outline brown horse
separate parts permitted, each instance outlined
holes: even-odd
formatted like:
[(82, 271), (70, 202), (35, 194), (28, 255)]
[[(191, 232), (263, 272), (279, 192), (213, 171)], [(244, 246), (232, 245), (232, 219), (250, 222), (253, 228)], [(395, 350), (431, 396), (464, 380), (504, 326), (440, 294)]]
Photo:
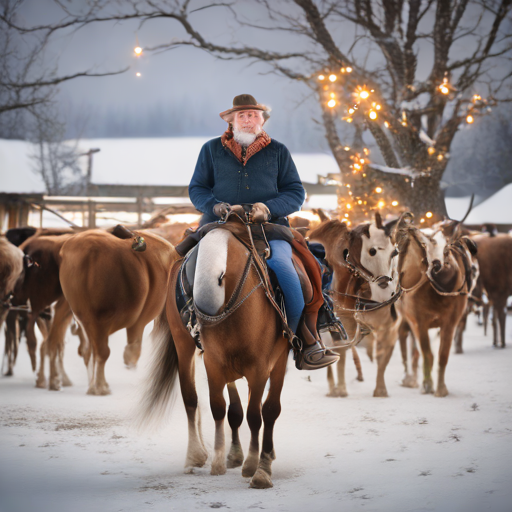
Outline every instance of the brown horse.
[[(170, 268), (177, 255), (172, 245), (157, 235), (145, 232), (144, 237), (147, 248), (143, 253), (132, 250), (132, 240), (119, 238), (100, 230), (91, 230), (72, 236), (61, 248), (60, 281), (64, 295), (83, 331), (87, 346), (81, 349), (89, 371), (89, 395), (105, 395), (111, 392), (105, 379), (104, 368), (110, 353), (107, 340), (111, 334), (123, 328), (127, 329), (128, 343), (124, 352), (125, 364), (130, 367), (135, 365), (140, 356), (142, 337), (145, 326), (158, 315), (164, 305)], [(58, 368), (52, 364), (50, 368), (50, 379), (58, 379)], [(50, 353), (54, 353), (55, 347), (50, 345)]]
[[(435, 396), (443, 397), (449, 394), (444, 380), (450, 349), (456, 328), (466, 308), (468, 293), (472, 286), (471, 262), (477, 248), (468, 238), (464, 237), (449, 243), (440, 231), (429, 236), (412, 225), (412, 214), (404, 213), (396, 227), (395, 235), (399, 250), (399, 267), (400, 280), (404, 293), (402, 300), (402, 310), (404, 317), (420, 347), (423, 355), (423, 365), (424, 379), (422, 389), (423, 393), (434, 393), (432, 375), (433, 359), (428, 332), (429, 328), (440, 328), (440, 339), (438, 380)], [(412, 387), (415, 383), (408, 382)]]
[[(224, 474), (227, 467), (239, 467), (243, 461), (243, 453), (237, 433), (243, 419), (243, 412), (234, 381), (246, 377), (250, 392), (246, 417), (252, 434), (248, 455), (243, 464), (242, 475), (251, 478), (250, 486), (254, 488), (267, 488), (272, 486), (271, 465), (274, 458), (273, 429), (281, 410), (280, 398), (290, 346), (284, 334), (281, 318), (266, 296), (263, 274), (254, 254), (227, 230), (217, 229), (207, 234), (199, 245), (194, 282), (194, 305), (200, 324), (201, 343), (204, 350), (204, 362), (208, 379), (211, 409), (216, 427), (214, 451), (211, 473), (215, 475)], [(194, 341), (182, 323), (176, 305), (175, 290), (178, 264), (172, 274), (168, 295), (166, 311), (160, 316), (155, 329), (158, 347), (153, 363), (150, 386), (141, 416), (145, 421), (160, 414), (166, 406), (178, 372), (189, 428), (189, 441), (185, 465), (186, 471), (205, 465), (208, 455), (201, 437), (197, 396), (194, 379), (194, 356), (196, 349)], [(230, 398), (228, 420), (232, 433), (232, 444), (226, 462), (224, 430), (226, 404), (223, 393), (227, 384)], [(262, 451), (259, 455), (259, 434), (263, 417), (264, 427)], [(266, 383), (270, 378), (270, 386), (265, 403), (261, 405)]]
[[(332, 287), (337, 313), (347, 331), (350, 338), (354, 337), (357, 325), (361, 324), (371, 331), (368, 341), (370, 354), (375, 342), (378, 369), (376, 387), (374, 391), (374, 397), (388, 397), (384, 376), (385, 370), (393, 351), (397, 339), (400, 316), (399, 310), (395, 306), (395, 302), (398, 298), (398, 275), (396, 271), (396, 253), (394, 245), (391, 241), (389, 228), (383, 226), (380, 215), (376, 214), (375, 223), (364, 223), (350, 230), (346, 223), (333, 220), (325, 222), (310, 233), (309, 239), (321, 242), (326, 250), (326, 258), (334, 271)], [(347, 396), (345, 380), (345, 351), (342, 351), (337, 367), (339, 385), (335, 386), (331, 366), (327, 370), (329, 389), (329, 396)]]

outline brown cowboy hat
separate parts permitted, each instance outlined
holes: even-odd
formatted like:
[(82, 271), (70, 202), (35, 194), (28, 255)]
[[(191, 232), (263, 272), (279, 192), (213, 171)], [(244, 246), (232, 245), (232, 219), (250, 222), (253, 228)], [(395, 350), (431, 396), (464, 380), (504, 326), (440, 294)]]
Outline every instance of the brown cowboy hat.
[(263, 104), (259, 104), (252, 95), (246, 94), (240, 94), (242, 95), (235, 96), (233, 100), (233, 107), (219, 114), (221, 118), (228, 122), (231, 122), (233, 118), (233, 114), (238, 111), (247, 110), (259, 110), (263, 112), (263, 116), (266, 121), (270, 117), (270, 113), (271, 109)]

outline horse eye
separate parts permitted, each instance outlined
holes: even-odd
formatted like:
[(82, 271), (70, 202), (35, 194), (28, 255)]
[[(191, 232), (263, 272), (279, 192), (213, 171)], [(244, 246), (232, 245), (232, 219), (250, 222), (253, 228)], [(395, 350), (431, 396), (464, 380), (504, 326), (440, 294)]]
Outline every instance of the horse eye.
[(372, 248), (369, 250), (369, 254), (372, 256), (375, 256), (377, 252), (378, 251), (374, 248)]

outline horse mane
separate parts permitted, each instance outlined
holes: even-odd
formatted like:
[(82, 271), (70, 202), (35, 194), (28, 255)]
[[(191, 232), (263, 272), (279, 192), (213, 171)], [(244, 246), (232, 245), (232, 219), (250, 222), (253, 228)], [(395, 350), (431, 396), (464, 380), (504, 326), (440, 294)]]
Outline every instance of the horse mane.
[(332, 245), (338, 238), (344, 236), (348, 232), (348, 228), (346, 223), (338, 220), (330, 220), (320, 224), (318, 227), (311, 231), (308, 238), (311, 240), (318, 240), (323, 243), (328, 243)]

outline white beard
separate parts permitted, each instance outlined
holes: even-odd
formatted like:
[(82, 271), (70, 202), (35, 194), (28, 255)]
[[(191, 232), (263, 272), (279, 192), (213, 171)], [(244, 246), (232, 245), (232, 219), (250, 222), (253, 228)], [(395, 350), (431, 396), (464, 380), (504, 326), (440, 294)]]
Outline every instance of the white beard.
[(235, 141), (238, 143), (243, 146), (250, 146), (255, 140), (259, 134), (260, 132), (256, 133), (258, 134), (253, 133), (249, 133), (234, 129), (233, 128), (233, 133)]

